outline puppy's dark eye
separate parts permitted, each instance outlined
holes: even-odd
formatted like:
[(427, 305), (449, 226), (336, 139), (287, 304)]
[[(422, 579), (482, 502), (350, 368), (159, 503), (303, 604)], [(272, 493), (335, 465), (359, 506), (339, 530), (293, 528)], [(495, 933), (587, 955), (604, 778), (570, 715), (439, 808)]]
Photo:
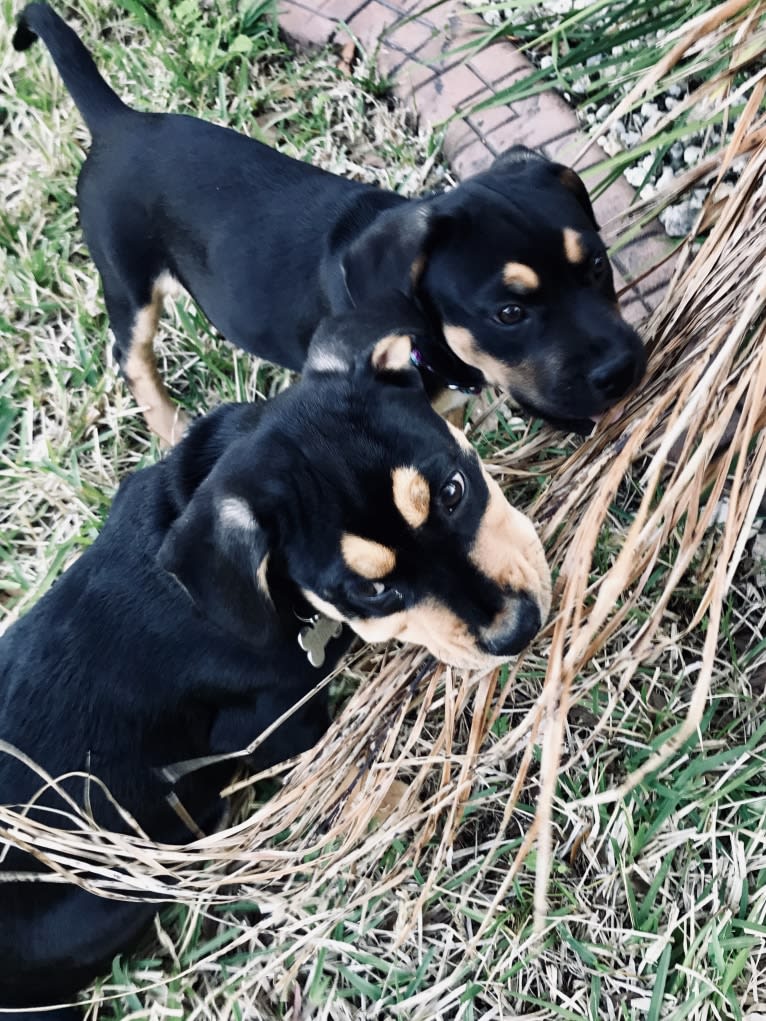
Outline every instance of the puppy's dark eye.
[(439, 499), (442, 506), (450, 513), (460, 504), (465, 492), (465, 480), (461, 472), (456, 471), (442, 487), (439, 493)]
[(502, 308), (497, 314), (497, 318), (503, 325), (514, 325), (519, 323), (527, 316), (525, 311), (519, 304), (511, 304)]
[(361, 598), (370, 599), (383, 596), (388, 591), (386, 586), (382, 581), (360, 579), (353, 582), (353, 588), (354, 594)]
[(404, 602), (404, 594), (399, 590), (381, 581), (357, 578), (346, 585), (346, 596), (354, 604), (364, 612), (372, 613), (378, 615), (392, 613), (400, 609)]
[(596, 253), (591, 256), (590, 263), (591, 272), (597, 277), (600, 277), (605, 272), (607, 264), (607, 260), (605, 255), (601, 253)]

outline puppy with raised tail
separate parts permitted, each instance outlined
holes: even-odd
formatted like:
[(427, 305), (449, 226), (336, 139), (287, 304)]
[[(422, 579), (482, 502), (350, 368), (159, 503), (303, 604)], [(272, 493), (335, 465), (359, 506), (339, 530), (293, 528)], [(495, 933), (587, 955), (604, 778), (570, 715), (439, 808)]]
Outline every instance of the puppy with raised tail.
[(78, 36), (45, 4), (34, 3), (23, 9), (13, 43), (23, 51), (39, 36), (47, 46), (92, 135), (92, 146), (78, 179), (78, 202), (85, 239), (101, 276), (117, 360), (152, 429), (168, 443), (177, 440), (185, 425), (159, 377), (152, 346), (164, 294), (182, 285), (227, 340), (273, 363), (300, 370), (313, 332), (322, 316), (365, 305), (394, 288), (416, 300), (429, 325), (412, 354), (436, 406), (442, 409), (489, 383), (505, 388), (524, 409), (568, 430), (589, 432), (598, 417), (637, 385), (645, 370), (645, 353), (637, 333), (620, 317), (610, 265), (584, 184), (574, 171), (517, 145), (486, 170), (446, 193), (415, 200), (337, 176), (292, 159), (238, 133), (188, 116), (140, 112), (125, 105), (104, 80)]

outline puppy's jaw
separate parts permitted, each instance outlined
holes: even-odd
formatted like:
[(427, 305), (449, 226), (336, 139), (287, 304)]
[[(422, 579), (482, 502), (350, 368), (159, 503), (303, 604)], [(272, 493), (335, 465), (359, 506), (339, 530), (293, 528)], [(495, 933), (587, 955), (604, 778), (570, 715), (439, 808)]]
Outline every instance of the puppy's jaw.
[(506, 362), (482, 350), (472, 332), (467, 328), (453, 324), (445, 323), (442, 328), (443, 334), (450, 348), (462, 361), (481, 371), (488, 384), (505, 387), (510, 368)]
[(445, 606), (435, 599), (427, 600), (410, 609), (379, 618), (355, 618), (344, 615), (333, 605), (307, 589), (302, 589), (302, 595), (313, 607), (331, 619), (345, 623), (366, 642), (382, 643), (394, 640), (424, 648), (441, 661), (456, 668), (474, 670), (492, 668), (505, 662), (507, 658), (490, 655), (479, 648), (476, 640), (462, 620)]
[(483, 574), (494, 581), (503, 591), (526, 594), (536, 603), (543, 621), (548, 617), (551, 604), (551, 578), (543, 546), (530, 519), (509, 504), (498, 484), (483, 470), (489, 491), (489, 500), (470, 555), (473, 562)]

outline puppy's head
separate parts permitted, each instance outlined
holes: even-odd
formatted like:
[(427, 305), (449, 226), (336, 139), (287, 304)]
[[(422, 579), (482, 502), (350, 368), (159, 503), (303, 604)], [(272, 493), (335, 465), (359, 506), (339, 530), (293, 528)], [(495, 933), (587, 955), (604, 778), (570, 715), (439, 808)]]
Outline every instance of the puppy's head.
[[(550, 577), (543, 550), (531, 522), (509, 504), (466, 440), (431, 409), (417, 371), (410, 364), (412, 321), (389, 310), (382, 315), (351, 316), (325, 322), (314, 339), (302, 381), (266, 406), (260, 419), (229, 445), (166, 539), (161, 559), (201, 607), (245, 636), (249, 625), (256, 640), (265, 606), (287, 619), (303, 600), (330, 618), (345, 622), (366, 641), (397, 639), (423, 646), (444, 661), (464, 668), (491, 665), (519, 652), (536, 633), (550, 610)], [(369, 340), (363, 355), (351, 353)]]
[(346, 282), (352, 297), (360, 306), (371, 285), (380, 286), (381, 277), (397, 277), (398, 287), (409, 283), (454, 354), (481, 372), (487, 382), (507, 389), (524, 409), (560, 427), (588, 433), (593, 420), (635, 387), (645, 372), (645, 353), (638, 334), (620, 317), (610, 265), (584, 184), (574, 171), (517, 146), (499, 158), (491, 168), (438, 198), (399, 206), (385, 214), (348, 250), (345, 262)]

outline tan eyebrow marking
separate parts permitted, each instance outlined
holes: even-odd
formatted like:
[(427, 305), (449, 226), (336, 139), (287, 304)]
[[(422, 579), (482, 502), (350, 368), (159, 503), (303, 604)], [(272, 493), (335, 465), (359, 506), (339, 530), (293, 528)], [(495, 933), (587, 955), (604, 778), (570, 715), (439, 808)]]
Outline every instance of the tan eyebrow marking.
[(412, 344), (410, 336), (399, 334), (391, 334), (383, 338), (376, 343), (371, 357), (373, 368), (379, 372), (403, 370), (409, 366)]
[(575, 264), (581, 263), (584, 259), (586, 255), (586, 251), (581, 234), (573, 229), (568, 227), (563, 229), (563, 240), (565, 256), (570, 263)]
[(404, 519), (413, 528), (418, 528), (427, 520), (430, 508), (430, 489), (427, 481), (422, 474), (413, 467), (399, 467), (392, 471), (393, 495), (394, 503)]
[(510, 287), (526, 291), (531, 291), (539, 288), (540, 282), (538, 274), (530, 267), (524, 264), (516, 262), (507, 262), (503, 268), (502, 274), (504, 283)]
[(396, 564), (396, 554), (392, 549), (376, 542), (351, 533), (343, 533), (341, 540), (341, 550), (343, 558), (348, 567), (361, 576), (370, 580), (374, 580), (383, 577), (392, 571)]

